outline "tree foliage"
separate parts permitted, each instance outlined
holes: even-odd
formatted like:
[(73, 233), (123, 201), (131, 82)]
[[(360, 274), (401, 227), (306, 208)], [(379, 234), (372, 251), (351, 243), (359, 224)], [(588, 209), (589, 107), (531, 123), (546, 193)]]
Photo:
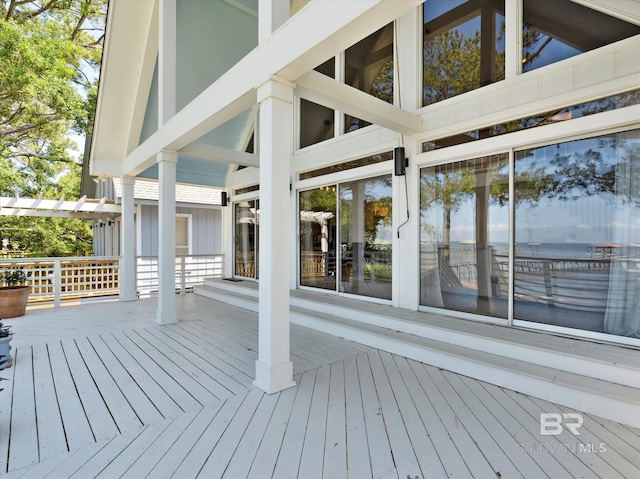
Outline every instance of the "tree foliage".
[[(107, 0), (0, 0), (0, 196), (40, 197), (56, 199), (64, 194), (67, 199), (79, 198), (80, 189), (81, 161), (78, 157), (77, 145), (69, 138), (71, 134), (86, 135), (90, 133), (95, 109), (98, 69), (101, 57), (105, 15)], [(85, 222), (40, 218), (36, 220), (2, 217), (0, 227), (2, 237), (10, 239), (13, 247), (39, 253), (67, 254), (80, 250), (91, 250), (90, 232)], [(66, 246), (59, 244), (63, 239), (70, 241)]]

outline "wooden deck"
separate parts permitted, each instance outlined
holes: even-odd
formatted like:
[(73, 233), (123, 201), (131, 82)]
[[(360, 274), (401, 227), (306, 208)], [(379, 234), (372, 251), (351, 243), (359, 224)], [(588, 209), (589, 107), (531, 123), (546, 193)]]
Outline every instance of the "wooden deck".
[(35, 312), (11, 321), (16, 327), (14, 366), (0, 373), (8, 379), (0, 396), (0, 474), (8, 478), (198, 478), (400, 478), (613, 478), (640, 477), (640, 430), (585, 414), (580, 437), (565, 431), (559, 436), (540, 436), (539, 414), (575, 412), (560, 406), (292, 324), (292, 351), (297, 387), (269, 396), (251, 386), (257, 352), (257, 314), (201, 297), (189, 295), (178, 299), (180, 324), (162, 327), (153, 324), (154, 300), (90, 305)]

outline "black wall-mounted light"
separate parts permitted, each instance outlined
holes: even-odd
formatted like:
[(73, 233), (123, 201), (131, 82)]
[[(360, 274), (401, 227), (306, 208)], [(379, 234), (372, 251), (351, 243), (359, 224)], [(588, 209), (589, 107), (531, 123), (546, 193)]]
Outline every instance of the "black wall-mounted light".
[(405, 157), (405, 147), (395, 147), (394, 150), (394, 172), (395, 176), (405, 176), (405, 169), (408, 165), (408, 158)]
[(228, 204), (228, 198), (226, 190), (221, 193), (221, 206), (226, 207)]

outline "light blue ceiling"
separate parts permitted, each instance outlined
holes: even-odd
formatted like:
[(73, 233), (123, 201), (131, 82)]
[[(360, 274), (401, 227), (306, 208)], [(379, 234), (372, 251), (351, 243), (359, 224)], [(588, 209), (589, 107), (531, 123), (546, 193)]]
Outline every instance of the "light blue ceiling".
[[(246, 11), (247, 9), (257, 13), (258, 0), (236, 0), (230, 3), (223, 0), (177, 0), (177, 110), (181, 109), (196, 97), (257, 45), (257, 17)], [(181, 182), (224, 187), (226, 173), (229, 165), (179, 155), (177, 170), (177, 181)], [(205, 135), (197, 141), (209, 144), (234, 149), (237, 144), (248, 117), (246, 112)], [(156, 64), (141, 134), (140, 143), (157, 131), (158, 86)], [(150, 178), (157, 178), (157, 167), (153, 166), (139, 176)], [(245, 8), (238, 8), (237, 3)]]

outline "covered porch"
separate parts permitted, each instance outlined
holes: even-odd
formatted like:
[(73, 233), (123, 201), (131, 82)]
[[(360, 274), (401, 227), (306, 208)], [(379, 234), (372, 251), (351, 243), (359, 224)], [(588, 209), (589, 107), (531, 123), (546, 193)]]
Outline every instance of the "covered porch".
[(541, 435), (540, 414), (573, 414), (575, 410), (483, 382), (411, 359), (297, 325), (291, 324), (291, 355), (296, 386), (269, 396), (253, 386), (258, 340), (258, 314), (242, 308), (192, 294), (175, 298), (179, 323), (162, 326), (155, 324), (157, 299), (66, 307), (59, 310), (39, 310), (14, 320), (13, 367), (2, 372), (4, 392), (0, 393), (0, 469), (6, 478), (75, 477), (231, 477), (327, 477), (394, 477), (398, 478), (467, 477), (636, 477), (640, 472), (640, 430), (584, 413), (579, 436), (564, 428), (559, 435)]

